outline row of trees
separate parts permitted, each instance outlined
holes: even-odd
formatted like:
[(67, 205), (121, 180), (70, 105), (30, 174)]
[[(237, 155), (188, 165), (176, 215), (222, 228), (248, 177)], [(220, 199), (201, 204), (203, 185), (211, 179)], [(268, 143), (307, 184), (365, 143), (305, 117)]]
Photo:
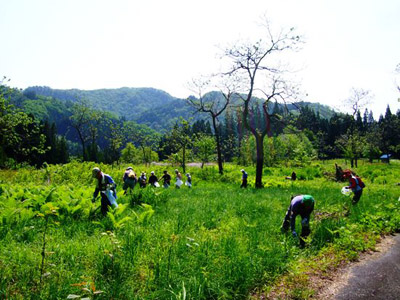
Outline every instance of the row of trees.
[[(225, 70), (204, 79), (194, 81), (193, 86), (197, 96), (188, 98), (187, 102), (212, 123), (212, 130), (207, 126), (196, 133), (190, 121), (182, 119), (169, 131), (163, 134), (151, 130), (147, 127), (93, 109), (83, 101), (74, 104), (71, 109), (70, 122), (77, 134), (83, 160), (112, 162), (120, 160), (121, 149), (124, 148), (124, 159), (128, 158), (133, 146), (141, 151), (144, 163), (154, 159), (156, 151), (160, 158), (180, 161), (184, 169), (189, 150), (201, 156), (211, 157), (200, 149), (216, 150), (219, 172), (223, 174), (223, 161), (237, 160), (242, 163), (254, 163), (256, 167), (256, 187), (262, 187), (262, 170), (265, 165), (275, 163), (280, 157), (291, 158), (295, 155), (304, 158), (316, 156), (322, 158), (344, 156), (349, 158), (356, 166), (358, 158), (365, 156), (371, 159), (382, 153), (392, 152), (398, 155), (399, 125), (399, 113), (393, 114), (389, 110), (376, 123), (370, 111), (366, 110), (362, 118), (360, 112), (361, 104), (369, 94), (361, 90), (354, 90), (349, 100), (352, 104), (353, 114), (336, 114), (329, 119), (322, 118), (306, 107), (301, 107), (298, 116), (288, 113), (287, 106), (289, 102), (295, 102), (299, 92), (298, 88), (292, 83), (285, 59), (292, 57), (286, 53), (296, 51), (301, 44), (301, 37), (292, 29), (285, 31), (273, 32), (266, 21), (265, 26), (266, 37), (253, 42), (239, 42), (227, 48), (223, 53), (223, 64)], [(37, 147), (39, 152), (48, 150)], [(125, 145), (129, 145), (130, 151), (126, 150)], [(212, 145), (210, 137), (215, 138)], [(284, 143), (293, 145), (283, 147)]]
[[(16, 162), (25, 162), (39, 166), (44, 162), (51, 163), (67, 163), (70, 152), (84, 160), (103, 162), (149, 163), (158, 159), (171, 161), (184, 167), (187, 160), (197, 160), (203, 164), (215, 160), (219, 161), (219, 168), (223, 171), (223, 162), (232, 161), (245, 165), (257, 163), (257, 141), (244, 122), (242, 106), (238, 105), (240, 99), (228, 94), (210, 93), (205, 97), (187, 99), (190, 105), (197, 105), (199, 112), (208, 113), (209, 119), (194, 122), (182, 119), (169, 130), (162, 134), (156, 132), (143, 125), (117, 118), (112, 118), (105, 113), (94, 110), (84, 102), (75, 103), (72, 108), (70, 129), (76, 131), (80, 147), (57, 134), (56, 126), (45, 121), (37, 122), (34, 117), (8, 105), (3, 92), (1, 110), (1, 141), (2, 167), (7, 158), (12, 158)], [(274, 103), (267, 113), (271, 118), (269, 124), (270, 135), (263, 142), (264, 155), (263, 166), (270, 166), (287, 162), (304, 164), (315, 158), (321, 159), (339, 157), (346, 157), (356, 165), (358, 157), (366, 157), (371, 160), (377, 158), (384, 152), (399, 156), (400, 124), (400, 113), (392, 114), (390, 108), (375, 122), (372, 112), (366, 109), (362, 115), (358, 109), (353, 115), (336, 113), (329, 119), (323, 118), (307, 106), (300, 106), (298, 113), (287, 113), (284, 106)], [(256, 130), (266, 123), (261, 104), (249, 108), (249, 122)]]

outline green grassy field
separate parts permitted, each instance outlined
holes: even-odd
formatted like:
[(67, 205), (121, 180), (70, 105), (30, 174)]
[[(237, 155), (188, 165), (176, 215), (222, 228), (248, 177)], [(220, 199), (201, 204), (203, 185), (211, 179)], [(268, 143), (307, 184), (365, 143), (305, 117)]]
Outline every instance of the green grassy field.
[[(90, 177), (94, 164), (74, 162), (64, 166), (52, 166), (39, 170), (0, 171), (0, 298), (15, 299), (244, 299), (270, 291), (273, 286), (287, 274), (298, 274), (304, 271), (305, 262), (329, 254), (343, 261), (357, 258), (358, 253), (374, 246), (380, 235), (394, 232), (400, 229), (399, 175), (400, 165), (395, 161), (391, 164), (361, 164), (356, 171), (364, 180), (367, 186), (359, 203), (355, 206), (350, 205), (351, 199), (341, 194), (339, 189), (347, 183), (337, 183), (329, 178), (334, 171), (334, 161), (329, 161), (302, 168), (265, 168), (263, 180), (266, 188), (258, 190), (252, 188), (240, 189), (241, 166), (226, 165), (224, 175), (220, 178), (216, 168), (191, 168), (194, 188), (169, 189), (135, 188), (133, 194), (123, 196), (122, 179), (124, 167), (100, 166), (104, 171), (112, 176), (117, 182), (119, 208), (103, 218), (97, 208), (101, 202), (90, 203), (95, 184)], [(298, 248), (298, 241), (280, 232), (280, 226), (290, 201), (290, 195), (309, 193), (317, 200), (311, 220), (311, 233), (305, 249)], [(307, 298), (313, 293), (305, 283), (300, 286), (287, 280), (288, 297)], [(148, 167), (140, 166), (134, 168), (136, 172), (154, 170), (159, 176), (166, 167), (156, 166)], [(293, 182), (283, 179), (295, 169), (300, 180)], [(254, 169), (248, 168), (250, 183), (254, 182)], [(171, 174), (174, 168), (167, 167)]]

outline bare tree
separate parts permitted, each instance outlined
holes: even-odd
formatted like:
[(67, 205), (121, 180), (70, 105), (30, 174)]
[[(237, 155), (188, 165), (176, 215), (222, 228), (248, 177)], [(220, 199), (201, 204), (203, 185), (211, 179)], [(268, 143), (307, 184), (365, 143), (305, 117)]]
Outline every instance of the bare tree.
[[(285, 103), (292, 98), (296, 93), (287, 80), (283, 79), (283, 75), (287, 72), (286, 68), (279, 62), (279, 58), (284, 58), (283, 54), (287, 52), (296, 50), (301, 40), (299, 36), (295, 34), (293, 28), (285, 31), (281, 31), (276, 34), (272, 32), (267, 21), (266, 23), (266, 35), (265, 39), (261, 39), (254, 43), (250, 42), (239, 43), (225, 50), (225, 57), (231, 62), (231, 69), (224, 74), (234, 75), (240, 78), (243, 89), (238, 95), (243, 101), (242, 109), (244, 125), (252, 134), (255, 138), (256, 144), (256, 172), (255, 187), (260, 188), (263, 186), (262, 181), (262, 173), (264, 161), (264, 149), (263, 142), (266, 135), (271, 135), (271, 115), (267, 106), (273, 101), (282, 101)], [(249, 109), (256, 105), (262, 105), (265, 122), (262, 128), (257, 128), (251, 124)], [(257, 104), (256, 94), (259, 94), (267, 98), (261, 103)]]
[(219, 172), (222, 176), (223, 172), (222, 153), (221, 148), (220, 133), (218, 127), (218, 118), (225, 110), (231, 102), (232, 95), (234, 95), (234, 90), (233, 86), (227, 85), (228, 81), (225, 82), (224, 88), (219, 88), (220, 92), (218, 93), (214, 93), (204, 94), (204, 90), (210, 88), (210, 80), (202, 81), (203, 80), (193, 81), (193, 86), (196, 90), (198, 99), (192, 97), (188, 98), (188, 103), (193, 107), (199, 112), (207, 113), (211, 118), (213, 127), (217, 150), (217, 157)]
[(371, 103), (372, 96), (371, 91), (353, 87), (350, 91), (350, 96), (344, 102), (351, 106), (351, 111), (353, 118), (354, 118), (358, 111), (359, 111), (366, 106)]
[(358, 88), (352, 88), (350, 91), (350, 95), (345, 101), (351, 108), (352, 118), (352, 122), (346, 136), (347, 141), (348, 145), (346, 147), (347, 151), (344, 152), (346, 156), (350, 158), (351, 167), (358, 167), (358, 159), (361, 155), (361, 151), (359, 151), (359, 147), (361, 146), (359, 141), (361, 140), (358, 130), (360, 129), (356, 127), (356, 114), (358, 114), (357, 120), (361, 122), (360, 118), (359, 111), (364, 107), (371, 103), (372, 95), (370, 91)]

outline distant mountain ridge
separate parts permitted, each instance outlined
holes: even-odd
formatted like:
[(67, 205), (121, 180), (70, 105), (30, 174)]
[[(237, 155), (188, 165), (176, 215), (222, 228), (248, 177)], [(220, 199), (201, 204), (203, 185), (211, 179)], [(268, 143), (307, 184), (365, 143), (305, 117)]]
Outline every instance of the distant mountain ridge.
[[(82, 99), (87, 100), (96, 109), (113, 113), (117, 116), (143, 124), (157, 130), (165, 130), (181, 116), (186, 119), (190, 117), (201, 118), (206, 119), (208, 116), (204, 114), (195, 114), (196, 110), (192, 107), (188, 105), (184, 99), (174, 97), (164, 91), (152, 88), (134, 88), (124, 87), (116, 89), (103, 89), (91, 90), (69, 89), (66, 90), (40, 86), (35, 86), (26, 88), (23, 92), (28, 98), (33, 99), (37, 96), (41, 96), (50, 97), (65, 102), (75, 102)], [(299, 102), (296, 104), (289, 104), (287, 108), (291, 111), (297, 110), (298, 106), (307, 106), (320, 114), (320, 117), (329, 119), (335, 112), (328, 106), (317, 103), (303, 102)], [(213, 94), (218, 92), (210, 92)]]

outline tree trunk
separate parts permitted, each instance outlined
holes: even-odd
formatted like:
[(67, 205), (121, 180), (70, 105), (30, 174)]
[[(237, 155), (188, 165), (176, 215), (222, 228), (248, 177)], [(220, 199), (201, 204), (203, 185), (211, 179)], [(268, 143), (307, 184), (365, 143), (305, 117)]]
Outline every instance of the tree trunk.
[(79, 136), (81, 140), (82, 147), (82, 151), (83, 161), (86, 161), (87, 160), (86, 155), (85, 142), (81, 136), (81, 134), (79, 134)]
[(147, 167), (146, 155), (145, 151), (145, 147), (141, 145), (142, 150), (143, 154), (143, 162)]
[(186, 173), (185, 168), (185, 145), (182, 150), (183, 150), (182, 165), (184, 175)]
[(221, 174), (223, 174), (222, 156), (221, 151), (220, 138), (219, 133), (217, 127), (216, 121), (216, 117), (213, 115), (212, 117), (213, 125), (215, 136), (217, 148), (217, 155), (219, 174), (223, 175)]
[(85, 150), (86, 152), (85, 145), (85, 139), (83, 137), (82, 133), (80, 129), (80, 127), (75, 127), (75, 126), (73, 127), (77, 130), (79, 138), (81, 142), (82, 146), (82, 153), (83, 161), (84, 161), (88, 160), (86, 159)]
[(264, 159), (263, 139), (262, 136), (258, 135), (256, 137), (255, 135), (256, 141), (256, 155), (257, 153), (256, 162), (256, 172), (255, 187), (257, 188), (261, 188), (263, 187), (262, 180), (262, 175)]

